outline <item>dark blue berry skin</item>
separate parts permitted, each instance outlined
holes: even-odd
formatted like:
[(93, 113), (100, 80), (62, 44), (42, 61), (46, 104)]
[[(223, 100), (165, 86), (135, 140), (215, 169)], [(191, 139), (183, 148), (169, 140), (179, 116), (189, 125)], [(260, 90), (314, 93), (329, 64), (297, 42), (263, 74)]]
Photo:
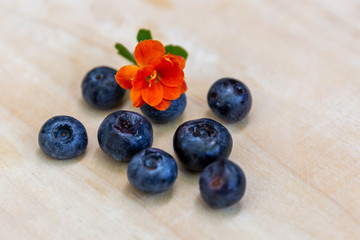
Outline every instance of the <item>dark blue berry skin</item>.
[(134, 154), (144, 149), (151, 147), (153, 140), (153, 131), (151, 123), (142, 115), (138, 113), (129, 111), (118, 111), (113, 113), (112, 113), (105, 118), (98, 129), (98, 141), (101, 149), (107, 154), (114, 159), (120, 161), (128, 162)]
[(101, 109), (107, 109), (112, 108), (118, 105), (125, 92), (125, 90), (119, 86), (115, 79), (116, 70), (108, 67), (96, 67), (88, 72), (84, 78), (82, 82), (82, 95), (85, 101), (90, 105), (96, 108)]
[(201, 174), (199, 181), (201, 197), (207, 204), (214, 208), (223, 208), (234, 204), (240, 200), (243, 196), (245, 192), (246, 186), (246, 181), (244, 173), (240, 167), (236, 164), (231, 161), (227, 160), (219, 160), (207, 166)]
[(235, 79), (229, 78), (222, 78), (215, 82), (211, 87), (208, 92), (207, 98), (208, 104), (212, 111), (219, 117), (226, 121), (230, 122), (234, 122), (241, 121), (249, 112), (251, 108), (252, 104), (252, 98), (249, 90), (245, 84)]
[(66, 116), (55, 116), (46, 121), (41, 128), (38, 136), (38, 140), (40, 147), (43, 151), (45, 153), (51, 157), (57, 159), (69, 159), (74, 158), (82, 154), (86, 149), (88, 141), (86, 130), (81, 122), (72, 117)]
[(186, 105), (186, 96), (187, 95), (183, 94), (177, 99), (172, 101), (171, 104), (168, 109), (164, 110), (166, 111), (161, 111), (154, 108), (147, 104), (146, 104), (141, 107), (140, 108), (143, 114), (150, 119), (155, 122), (160, 123), (164, 123), (169, 122), (176, 119), (177, 118), (184, 112)]
[(141, 151), (134, 155), (130, 162), (128, 166), (127, 173), (128, 179), (131, 184), (137, 189), (144, 192), (149, 193), (157, 193), (165, 191), (171, 187), (175, 181), (177, 177), (178, 171), (177, 165), (175, 159), (171, 155), (164, 151), (159, 149), (153, 148), (149, 148)]
[(228, 158), (231, 152), (233, 143), (230, 132), (221, 124), (213, 120), (205, 118), (188, 121), (180, 125), (175, 132), (173, 139), (173, 146), (176, 154), (180, 162), (190, 171), (202, 171), (206, 166), (215, 161), (224, 158)]

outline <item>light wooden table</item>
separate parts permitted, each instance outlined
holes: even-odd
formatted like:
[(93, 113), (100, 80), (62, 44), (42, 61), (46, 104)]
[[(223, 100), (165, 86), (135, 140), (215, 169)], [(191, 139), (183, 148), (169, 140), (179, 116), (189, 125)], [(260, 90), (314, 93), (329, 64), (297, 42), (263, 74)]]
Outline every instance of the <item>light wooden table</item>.
[[(356, 0), (296, 0), (290, 1), (272, 0), (242, 1), (238, 0), (204, 1), (181, 0), (89, 1), (64, 0), (54, 1), (35, 0), (10, 1), (0, 0), (0, 239), (360, 239), (360, 3)], [(85, 72), (96, 66), (105, 65), (117, 68), (129, 63), (117, 54), (113, 46), (117, 41), (134, 50), (137, 30), (143, 27), (151, 29), (154, 37), (162, 42), (183, 45), (190, 53), (185, 71), (189, 88), (187, 109), (181, 118), (172, 123), (164, 125), (154, 124), (154, 146), (174, 154), (172, 147), (172, 136), (177, 126), (184, 121), (196, 118), (207, 117), (223, 122), (210, 112), (206, 102), (207, 90), (216, 79), (227, 76), (238, 78), (245, 82), (252, 92), (254, 100), (252, 111), (246, 120), (237, 124), (224, 124), (232, 132), (234, 147), (230, 158), (244, 168), (248, 182), (247, 192), (241, 203), (223, 210), (212, 210), (200, 200), (198, 186), (198, 175), (190, 174), (180, 167), (179, 178), (170, 192), (150, 197), (134, 190), (129, 184), (126, 177), (126, 164), (113, 161), (99, 149), (96, 136), (99, 123), (112, 111), (97, 111), (86, 105), (81, 97), (80, 84)], [(48, 118), (60, 114), (70, 115), (82, 121), (88, 131), (89, 143), (86, 153), (80, 158), (69, 161), (56, 161), (49, 158), (38, 148), (37, 137), (40, 127)], [(119, 109), (138, 110), (133, 108), (127, 94)]]

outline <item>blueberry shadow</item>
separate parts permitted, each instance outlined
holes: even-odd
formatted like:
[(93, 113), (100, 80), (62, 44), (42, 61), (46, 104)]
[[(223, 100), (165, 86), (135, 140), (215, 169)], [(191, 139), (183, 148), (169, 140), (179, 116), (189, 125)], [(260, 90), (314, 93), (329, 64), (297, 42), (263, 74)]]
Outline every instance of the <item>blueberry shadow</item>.
[(60, 165), (62, 166), (74, 164), (81, 161), (85, 156), (86, 152), (86, 149), (85, 152), (83, 154), (77, 157), (70, 159), (56, 159), (51, 157), (46, 154), (39, 148), (36, 150), (36, 154), (37, 158), (38, 159), (43, 163), (55, 165)]
[(206, 214), (211, 216), (209, 217), (213, 217), (221, 219), (228, 218), (232, 218), (237, 216), (241, 210), (242, 206), (242, 205), (241, 201), (232, 205), (228, 207), (222, 208), (213, 208), (209, 206), (209, 205), (205, 203), (199, 194), (196, 199), (195, 202), (196, 207), (200, 212), (202, 214)]
[(125, 186), (123, 190), (125, 194), (124, 195), (132, 199), (136, 199), (139, 201), (141, 205), (145, 205), (151, 207), (162, 206), (167, 204), (172, 198), (176, 187), (176, 183), (169, 189), (167, 191), (159, 193), (153, 194), (145, 193), (140, 191), (135, 188), (128, 182)]
[(182, 164), (177, 161), (178, 164), (179, 176), (182, 180), (182, 181), (186, 183), (186, 184), (195, 185), (197, 186), (198, 184), (201, 172), (190, 171), (184, 167), (183, 166)]
[(96, 160), (96, 164), (97, 164), (101, 165), (102, 169), (106, 170), (108, 172), (114, 172), (117, 174), (126, 174), (127, 168), (128, 163), (115, 160), (102, 151), (99, 147), (97, 150), (96, 148), (94, 155), (94, 159)]

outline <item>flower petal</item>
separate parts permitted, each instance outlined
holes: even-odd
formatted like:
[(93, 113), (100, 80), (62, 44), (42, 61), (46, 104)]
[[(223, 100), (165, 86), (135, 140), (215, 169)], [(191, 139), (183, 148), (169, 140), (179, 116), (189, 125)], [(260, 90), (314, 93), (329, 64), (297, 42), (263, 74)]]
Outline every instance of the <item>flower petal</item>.
[(185, 93), (187, 90), (187, 86), (185, 81), (183, 81), (181, 88), (181, 93)]
[(131, 89), (132, 87), (132, 80), (138, 71), (139, 69), (139, 67), (135, 65), (128, 65), (120, 68), (117, 72), (115, 76), (115, 78), (117, 82), (122, 88), (127, 89)]
[(133, 82), (133, 86), (136, 90), (140, 90), (141, 89), (149, 86), (149, 84), (146, 79), (154, 70), (156, 68), (152, 65), (148, 65), (140, 69), (135, 76)]
[(173, 68), (167, 69), (158, 70), (158, 75), (160, 76), (160, 80), (163, 85), (170, 87), (176, 87), (180, 85), (181, 85), (184, 80), (184, 74), (183, 70), (178, 67), (179, 66), (174, 66)]
[(158, 110), (163, 111), (169, 108), (169, 107), (171, 103), (171, 102), (172, 101), (163, 99), (160, 104), (154, 107), (154, 108)]
[(174, 100), (179, 98), (182, 92), (182, 86), (174, 87), (168, 87), (163, 85), (163, 98), (167, 100)]
[(141, 67), (151, 64), (152, 64), (152, 61), (160, 57), (163, 57), (166, 53), (165, 49), (163, 45), (160, 41), (154, 40), (145, 40), (140, 42), (139, 42), (136, 47), (134, 53), (134, 57), (138, 65)]
[(160, 57), (162, 58), (158, 58), (154, 59), (153, 64), (157, 70), (164, 71), (168, 69), (170, 69), (174, 67), (174, 64), (177, 64), (176, 61), (172, 61), (170, 58), (164, 57)]
[(134, 107), (141, 107), (145, 103), (142, 98), (141, 93), (141, 91), (137, 90), (133, 88), (132, 88), (130, 92), (130, 97)]
[(156, 82), (149, 87), (141, 89), (141, 94), (144, 101), (151, 106), (156, 106), (160, 104), (163, 98), (163, 86), (158, 82)]
[(185, 68), (186, 63), (185, 58), (184, 58), (180, 56), (169, 53), (164, 57), (167, 57), (173, 61), (176, 61), (178, 63), (180, 68), (183, 69)]
[(157, 71), (160, 80), (163, 85), (170, 87), (176, 87), (182, 84), (182, 82), (184, 79), (184, 74), (183, 70), (179, 67), (179, 65), (175, 60), (175, 59), (170, 60), (172, 59), (165, 57), (164, 56), (161, 60), (156, 63), (155, 67)]

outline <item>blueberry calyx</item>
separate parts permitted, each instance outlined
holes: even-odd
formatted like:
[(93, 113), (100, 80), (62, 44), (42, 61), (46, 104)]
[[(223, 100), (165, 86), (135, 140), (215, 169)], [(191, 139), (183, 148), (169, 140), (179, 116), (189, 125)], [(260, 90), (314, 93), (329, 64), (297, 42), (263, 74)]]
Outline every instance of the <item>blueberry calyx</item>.
[(217, 133), (213, 125), (212, 125), (208, 123), (203, 123), (205, 124), (200, 124), (196, 126), (193, 126), (188, 129), (193, 135), (195, 137), (203, 138), (207, 138), (216, 137), (217, 135)]
[(216, 177), (209, 182), (209, 187), (211, 187), (213, 189), (221, 189), (222, 185), (223, 185), (223, 181), (221, 177)]
[(145, 155), (147, 155), (147, 158), (143, 160), (142, 165), (143, 163), (143, 166), (149, 169), (156, 169), (159, 162), (162, 158), (160, 154), (155, 152), (151, 152), (147, 150), (146, 151)]
[(130, 120), (126, 119), (125, 118), (121, 116), (118, 120), (113, 126), (113, 127), (121, 132), (130, 134), (134, 135), (136, 131), (134, 131), (134, 125)]
[(54, 138), (62, 142), (66, 142), (71, 140), (73, 135), (73, 131), (70, 125), (65, 124), (63, 125), (59, 125), (54, 127)]

